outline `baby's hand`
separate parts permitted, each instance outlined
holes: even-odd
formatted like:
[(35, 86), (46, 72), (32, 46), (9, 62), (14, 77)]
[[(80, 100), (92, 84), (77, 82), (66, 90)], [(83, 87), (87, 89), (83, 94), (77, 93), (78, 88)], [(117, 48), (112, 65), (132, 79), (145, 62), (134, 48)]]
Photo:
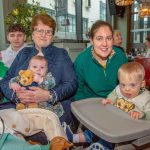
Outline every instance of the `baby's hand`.
[(129, 115), (135, 120), (138, 120), (140, 117), (140, 112), (132, 111), (130, 113), (129, 111)]
[(102, 99), (102, 104), (106, 105), (107, 104), (113, 104), (111, 99)]
[(38, 74), (34, 73), (34, 76), (33, 81), (39, 83), (43, 82), (43, 78)]
[(15, 92), (19, 91), (20, 89), (21, 91), (21, 86), (17, 83), (12, 83), (10, 86), (11, 89)]

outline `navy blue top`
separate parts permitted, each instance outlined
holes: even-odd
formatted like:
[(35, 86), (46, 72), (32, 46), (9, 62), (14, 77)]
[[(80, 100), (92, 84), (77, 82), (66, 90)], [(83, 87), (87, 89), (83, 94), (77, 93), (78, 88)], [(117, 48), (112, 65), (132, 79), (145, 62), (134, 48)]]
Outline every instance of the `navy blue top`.
[[(42, 49), (42, 52), (48, 63), (48, 72), (52, 72), (51, 73), (55, 80), (56, 85), (52, 90), (55, 94), (56, 101), (61, 101), (69, 98), (73, 96), (74, 95), (77, 88), (77, 83), (76, 76), (74, 71), (73, 64), (66, 50), (61, 48), (58, 48), (52, 45), (50, 45), (47, 47)], [(6, 75), (0, 82), (0, 87), (3, 93), (6, 98), (11, 99), (13, 91), (9, 88), (9, 83), (10, 79), (16, 76), (18, 76), (18, 72), (21, 70), (24, 70), (28, 68), (29, 62), (32, 57), (38, 54), (38, 52), (36, 48), (34, 47), (24, 47), (26, 48), (22, 49), (16, 57), (14, 61), (8, 71)]]

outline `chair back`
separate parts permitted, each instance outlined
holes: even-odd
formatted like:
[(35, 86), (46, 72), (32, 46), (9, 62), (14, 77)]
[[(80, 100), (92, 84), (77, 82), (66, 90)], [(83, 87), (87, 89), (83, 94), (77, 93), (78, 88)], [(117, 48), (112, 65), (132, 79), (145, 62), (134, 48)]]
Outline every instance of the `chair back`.
[(138, 58), (140, 59), (135, 59), (135, 61), (140, 63), (142, 66), (143, 64), (143, 66), (145, 70), (145, 76), (146, 86), (150, 87), (150, 58)]

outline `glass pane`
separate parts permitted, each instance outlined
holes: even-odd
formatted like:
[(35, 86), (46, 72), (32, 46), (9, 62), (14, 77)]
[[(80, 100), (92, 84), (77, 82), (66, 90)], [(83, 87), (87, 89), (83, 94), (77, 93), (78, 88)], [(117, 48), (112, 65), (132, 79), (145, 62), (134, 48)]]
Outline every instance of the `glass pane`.
[(139, 9), (139, 4), (136, 0), (134, 4), (132, 7), (132, 11), (131, 24), (132, 22), (131, 27), (131, 35), (132, 39), (131, 37), (132, 45), (134, 47), (145, 47), (144, 42), (145, 42), (145, 38), (150, 34), (150, 17), (147, 17), (141, 18), (138, 13)]
[(104, 1), (101, 0), (100, 3), (100, 20), (106, 21), (106, 1), (102, 0)]

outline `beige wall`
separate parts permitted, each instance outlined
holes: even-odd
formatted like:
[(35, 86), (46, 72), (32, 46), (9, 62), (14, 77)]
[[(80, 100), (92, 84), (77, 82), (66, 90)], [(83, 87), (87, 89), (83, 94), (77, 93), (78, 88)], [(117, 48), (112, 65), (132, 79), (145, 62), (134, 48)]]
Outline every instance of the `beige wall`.
[(124, 9), (126, 9), (125, 12), (125, 13), (123, 18), (115, 16), (114, 17), (113, 21), (114, 27), (114, 29), (117, 29), (121, 31), (123, 38), (123, 42), (122, 46), (126, 49), (130, 49), (130, 34), (131, 24), (131, 20), (130, 15), (131, 17), (130, 11), (130, 7), (128, 6)]

